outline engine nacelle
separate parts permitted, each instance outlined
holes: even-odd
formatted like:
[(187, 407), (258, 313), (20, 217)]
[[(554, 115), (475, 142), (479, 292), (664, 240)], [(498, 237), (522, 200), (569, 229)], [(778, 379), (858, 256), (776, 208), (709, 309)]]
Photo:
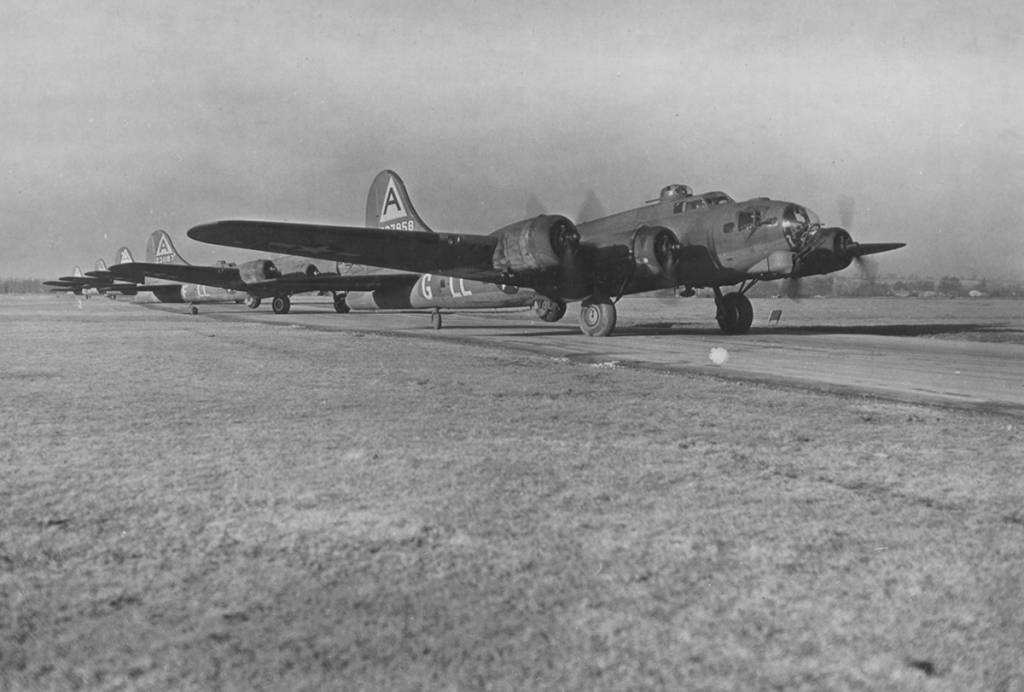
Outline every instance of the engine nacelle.
[(258, 283), (269, 280), (276, 279), (281, 277), (281, 273), (276, 266), (271, 260), (253, 260), (239, 265), (238, 269), (241, 280), (247, 284)]
[(576, 252), (579, 245), (580, 235), (574, 224), (568, 218), (558, 215), (543, 215), (512, 224), (492, 233), (499, 238), (493, 256), (493, 265), (495, 269), (510, 274), (525, 272), (536, 272), (559, 267), (567, 257)]
[(672, 231), (664, 227), (642, 226), (632, 230), (616, 232), (602, 239), (597, 252), (599, 273), (608, 281), (614, 282), (626, 279), (647, 283), (654, 281), (661, 285), (668, 286), (678, 284), (677, 269), (680, 244)]
[(320, 274), (320, 269), (316, 264), (304, 258), (294, 257), (279, 257), (276, 262), (275, 265), (281, 276), (298, 276), (315, 277)]
[(850, 235), (845, 229), (837, 227), (822, 228), (812, 250), (799, 254), (793, 273), (794, 276), (807, 276), (819, 274), (825, 274), (841, 270), (849, 266), (853, 259), (853, 255), (847, 251), (852, 241)]
[(640, 228), (635, 232), (632, 245), (632, 255), (637, 272), (642, 276), (663, 279), (667, 281), (675, 278), (680, 243), (672, 231), (664, 227), (645, 227)]

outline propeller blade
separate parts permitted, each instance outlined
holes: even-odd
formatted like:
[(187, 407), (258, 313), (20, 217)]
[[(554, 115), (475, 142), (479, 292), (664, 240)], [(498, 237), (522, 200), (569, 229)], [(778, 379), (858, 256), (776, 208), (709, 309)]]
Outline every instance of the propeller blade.
[(892, 242), (888, 243), (851, 243), (845, 250), (848, 255), (855, 258), (861, 257), (865, 255), (875, 254), (890, 251), (904, 247), (907, 243), (897, 242)]
[(787, 297), (792, 300), (797, 301), (801, 298), (802, 284), (800, 277), (793, 277), (784, 281), (784, 292)]
[(544, 205), (534, 193), (530, 192), (527, 196), (525, 205), (526, 209), (527, 218), (532, 218), (547, 213)]
[(599, 199), (593, 189), (589, 189), (577, 215), (576, 223), (583, 223), (607, 216), (607, 212), (604, 205)]
[(847, 229), (853, 228), (854, 209), (855, 203), (853, 197), (844, 195), (838, 198), (837, 203), (840, 219), (841, 226)]

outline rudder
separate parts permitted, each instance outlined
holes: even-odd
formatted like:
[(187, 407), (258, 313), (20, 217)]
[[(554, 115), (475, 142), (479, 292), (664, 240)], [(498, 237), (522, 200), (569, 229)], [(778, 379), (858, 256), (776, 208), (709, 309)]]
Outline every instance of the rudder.
[(366, 227), (373, 228), (430, 232), (434, 232), (420, 217), (411, 203), (405, 184), (397, 173), (391, 170), (384, 170), (374, 178), (369, 191), (366, 209)]
[(115, 255), (115, 259), (114, 264), (121, 264), (134, 263), (135, 261), (131, 252), (126, 246), (123, 246), (118, 249)]
[(147, 243), (146, 252), (146, 261), (150, 263), (187, 265), (188, 264), (178, 253), (173, 244), (169, 235), (164, 230), (157, 230), (152, 233)]

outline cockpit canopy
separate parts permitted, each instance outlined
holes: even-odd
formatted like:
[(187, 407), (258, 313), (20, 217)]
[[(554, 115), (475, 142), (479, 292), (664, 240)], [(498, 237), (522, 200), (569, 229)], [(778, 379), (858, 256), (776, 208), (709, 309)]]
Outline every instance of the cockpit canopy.
[(658, 200), (649, 200), (649, 202), (674, 202), (674, 213), (698, 209), (730, 203), (734, 201), (730, 196), (721, 191), (707, 192), (696, 195), (690, 186), (681, 184), (670, 184), (661, 189)]

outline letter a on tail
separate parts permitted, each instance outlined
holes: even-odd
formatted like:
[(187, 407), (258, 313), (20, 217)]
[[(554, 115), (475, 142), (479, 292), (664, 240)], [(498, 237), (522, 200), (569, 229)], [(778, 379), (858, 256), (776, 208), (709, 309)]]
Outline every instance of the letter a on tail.
[(158, 230), (152, 233), (147, 243), (146, 261), (150, 263), (171, 264), (175, 264), (184, 265), (188, 264), (177, 252), (168, 234), (162, 230)]
[(393, 170), (385, 170), (378, 174), (371, 185), (367, 200), (366, 215), (366, 226), (370, 228), (432, 232), (419, 216), (411, 202), (404, 182)]

